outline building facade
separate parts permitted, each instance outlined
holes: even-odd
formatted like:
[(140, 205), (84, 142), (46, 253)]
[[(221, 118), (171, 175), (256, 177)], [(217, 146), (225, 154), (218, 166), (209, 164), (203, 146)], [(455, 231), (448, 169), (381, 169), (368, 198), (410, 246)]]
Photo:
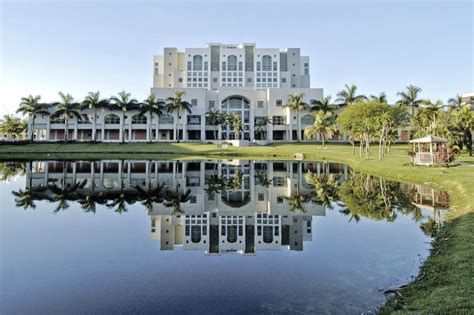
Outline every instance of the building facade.
[[(228, 114), (238, 114), (244, 126), (239, 139), (249, 142), (260, 141), (267, 142), (296, 140), (300, 132), (300, 138), (304, 139), (304, 128), (315, 122), (309, 111), (300, 112), (298, 117), (290, 109), (283, 107), (291, 93), (302, 93), (304, 97), (303, 101), (309, 104), (323, 97), (323, 89), (310, 87), (310, 65), (308, 56), (302, 56), (299, 48), (289, 48), (283, 51), (272, 48), (257, 48), (255, 44), (228, 45), (211, 42), (206, 48), (189, 48), (179, 52), (177, 48), (164, 48), (163, 55), (154, 56), (153, 71), (153, 86), (151, 90), (158, 100), (165, 101), (177, 91), (185, 92), (183, 100), (192, 104), (191, 113), (164, 113), (161, 117), (151, 114), (139, 115), (139, 110), (132, 110), (125, 112), (101, 108), (97, 111), (94, 125), (94, 113), (88, 109), (81, 110), (83, 121), (72, 118), (68, 120), (68, 140), (114, 142), (175, 141), (178, 137), (184, 141), (212, 141), (225, 139), (232, 140), (238, 138), (230, 127), (217, 126), (217, 134), (215, 128), (206, 121), (206, 113), (210, 110), (216, 109)], [(35, 118), (34, 128), (29, 127), (36, 140), (55, 141), (64, 140), (66, 126), (64, 118), (53, 119), (48, 115), (41, 115)], [(266, 115), (273, 121), (265, 126), (265, 132), (258, 133), (255, 126)], [(343, 138), (336, 135), (335, 140)], [(49, 112), (55, 112), (54, 106)]]

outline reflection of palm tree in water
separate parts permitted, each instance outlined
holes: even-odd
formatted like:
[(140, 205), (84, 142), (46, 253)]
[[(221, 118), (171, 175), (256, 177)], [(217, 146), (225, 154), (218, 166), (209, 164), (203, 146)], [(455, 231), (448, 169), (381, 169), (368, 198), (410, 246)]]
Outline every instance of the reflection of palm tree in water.
[(135, 188), (137, 190), (138, 194), (138, 200), (140, 200), (142, 205), (147, 209), (148, 213), (152, 213), (154, 205), (158, 203), (162, 203), (164, 200), (163, 186), (159, 185), (158, 186), (154, 188), (150, 188), (146, 191), (141, 187), (137, 185)]
[(190, 201), (191, 197), (191, 190), (188, 189), (184, 195), (180, 190), (179, 192), (178, 187), (175, 192), (168, 190), (164, 192), (163, 198), (164, 200), (163, 205), (168, 208), (172, 208), (172, 213), (173, 215), (178, 214), (183, 214), (184, 210), (181, 208), (181, 204)]
[(438, 210), (434, 210), (433, 213), (433, 217), (428, 217), (426, 221), (426, 222), (420, 224), (420, 228), (424, 233), (426, 235), (430, 237), (434, 237), (439, 231), (441, 226), (441, 218), (440, 211)]
[(260, 169), (256, 171), (256, 173), (255, 178), (258, 184), (265, 188), (269, 188), (272, 185), (273, 179), (269, 179), (267, 173), (267, 171), (262, 169)]
[(108, 202), (107, 201), (104, 197), (103, 193), (101, 193), (97, 195), (90, 195), (82, 196), (82, 199), (79, 199), (78, 202), (81, 206), (82, 209), (84, 209), (84, 212), (91, 213), (96, 213), (96, 207), (99, 203), (99, 205), (104, 205)]
[(54, 202), (58, 202), (58, 204), (54, 211), (55, 213), (69, 208), (68, 200), (76, 200), (78, 197), (77, 190), (83, 188), (87, 183), (87, 179), (85, 179), (72, 185), (65, 183), (65, 179), (61, 185), (59, 185), (55, 182), (48, 183), (48, 188), (53, 195), (52, 200)]
[(320, 175), (315, 174), (310, 171), (309, 170), (305, 177), (306, 182), (314, 187), (314, 196), (313, 201), (326, 207), (332, 209), (331, 202), (335, 200), (337, 196), (337, 191), (338, 183), (334, 174), (330, 174), (326, 172)]
[(25, 210), (29, 208), (35, 209), (36, 207), (35, 201), (41, 200), (45, 200), (50, 199), (42, 193), (46, 192), (46, 187), (33, 188), (30, 186), (24, 190), (20, 189), (17, 191), (12, 191), (12, 193), (15, 197), (15, 201), (16, 207), (23, 207)]

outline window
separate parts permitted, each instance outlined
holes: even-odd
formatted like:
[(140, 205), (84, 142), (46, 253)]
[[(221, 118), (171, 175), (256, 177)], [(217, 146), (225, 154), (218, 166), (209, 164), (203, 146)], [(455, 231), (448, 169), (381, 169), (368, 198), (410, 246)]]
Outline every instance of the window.
[(107, 124), (120, 124), (120, 120), (119, 116), (118, 116), (114, 114), (109, 114), (104, 117), (104, 123)]
[(268, 55), (264, 55), (262, 58), (262, 70), (265, 71), (272, 71), (272, 57)]
[(277, 99), (276, 102), (276, 106), (282, 106), (283, 104), (282, 103), (282, 99)]
[(277, 196), (277, 204), (282, 204), (284, 199), (282, 196)]
[(257, 68), (256, 66), (257, 70), (257, 71), (261, 71), (261, 62), (257, 62)]
[(132, 117), (132, 124), (146, 124), (147, 122), (147, 117), (143, 115), (137, 114), (133, 116)]
[(198, 104), (198, 100), (196, 99), (191, 99), (191, 105), (193, 106), (197, 106)]
[(309, 75), (309, 63), (304, 63), (304, 73), (305, 75)]
[(283, 116), (273, 116), (272, 119), (273, 125), (285, 125), (285, 117)]
[(259, 108), (263, 108), (264, 106), (264, 102), (262, 101), (257, 101), (257, 107)]
[(306, 115), (301, 118), (301, 124), (304, 126), (313, 125), (315, 120), (314, 121), (314, 117), (311, 115)]
[(159, 119), (159, 124), (172, 124), (174, 123), (174, 119), (173, 116), (169, 115), (170, 114), (166, 114), (162, 116)]
[(196, 203), (197, 201), (197, 197), (195, 196), (191, 196), (190, 201), (190, 203)]
[(264, 201), (264, 194), (263, 193), (259, 193), (258, 196), (258, 201)]
[(252, 83), (252, 78), (247, 78), (247, 83)]
[(238, 69), (239, 71), (243, 71), (243, 64), (241, 60), (238, 64)]
[(190, 71), (192, 70), (192, 65), (191, 61), (188, 61), (187, 64), (187, 70)]
[(218, 82), (218, 78), (213, 78), (213, 83), (217, 83)]
[(188, 115), (187, 118), (187, 124), (190, 125), (201, 125), (201, 116), (199, 115)]
[(222, 63), (222, 71), (226, 71), (226, 63), (224, 60)]
[(208, 63), (206, 60), (204, 63), (204, 71), (208, 71)]
[(273, 62), (273, 71), (277, 71), (278, 67), (277, 69), (277, 62)]
[(203, 59), (201, 55), (194, 55), (193, 58), (193, 70), (196, 71), (202, 71), (203, 63)]
[(178, 82), (181, 83), (183, 82), (183, 78), (178, 78)]
[(214, 108), (215, 106), (215, 101), (211, 101), (211, 99), (208, 103), (208, 107), (210, 108)]
[(281, 81), (282, 83), (286, 83), (286, 78), (282, 78)]

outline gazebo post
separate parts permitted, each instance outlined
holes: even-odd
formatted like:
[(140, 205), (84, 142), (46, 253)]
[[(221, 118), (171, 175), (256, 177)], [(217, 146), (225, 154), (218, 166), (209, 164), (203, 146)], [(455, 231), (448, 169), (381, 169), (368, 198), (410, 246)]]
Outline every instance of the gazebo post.
[(431, 164), (432, 164), (434, 163), (433, 158), (433, 144), (434, 143), (430, 142), (430, 152)]

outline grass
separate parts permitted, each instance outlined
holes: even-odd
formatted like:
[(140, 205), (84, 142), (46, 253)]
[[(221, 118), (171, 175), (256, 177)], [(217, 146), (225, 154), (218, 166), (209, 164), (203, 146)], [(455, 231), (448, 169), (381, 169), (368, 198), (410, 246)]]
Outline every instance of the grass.
[[(431, 254), (423, 266), (417, 279), (407, 287), (403, 289), (380, 310), (381, 313), (403, 313), (407, 312), (424, 313), (444, 313), (456, 311), (474, 312), (474, 228), (474, 165), (459, 165), (451, 167), (416, 167), (411, 165), (406, 151), (407, 145), (395, 145), (384, 161), (379, 161), (376, 155), (377, 149), (373, 148), (374, 156), (369, 159), (351, 155), (351, 147), (346, 144), (330, 144), (327, 149), (322, 149), (321, 145), (288, 143), (259, 147), (255, 146), (238, 148), (218, 149), (216, 145), (192, 143), (114, 144), (59, 144), (9, 145), (0, 145), (0, 159), (101, 159), (105, 158), (142, 159), (229, 159), (235, 158), (281, 160), (294, 159), (294, 153), (304, 153), (306, 160), (323, 160), (345, 163), (360, 171), (404, 182), (419, 183), (447, 191), (450, 195), (450, 201), (454, 210), (448, 215), (448, 221), (442, 228), (438, 237), (434, 240)], [(457, 160), (474, 164), (474, 158), (463, 154)]]

